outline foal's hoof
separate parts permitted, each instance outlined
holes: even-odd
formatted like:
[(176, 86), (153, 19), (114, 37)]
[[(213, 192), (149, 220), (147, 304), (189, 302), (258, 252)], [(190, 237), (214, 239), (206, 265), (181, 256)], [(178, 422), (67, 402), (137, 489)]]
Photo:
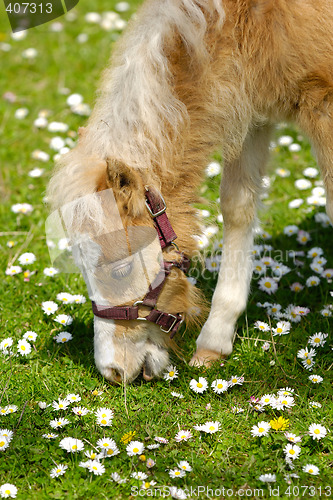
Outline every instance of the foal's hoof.
[(191, 365), (189, 366), (194, 366), (198, 367), (203, 366), (209, 367), (210, 366), (216, 361), (220, 359), (225, 359), (223, 358), (227, 357), (218, 352), (206, 349), (200, 349), (199, 347), (195, 353), (189, 363)]

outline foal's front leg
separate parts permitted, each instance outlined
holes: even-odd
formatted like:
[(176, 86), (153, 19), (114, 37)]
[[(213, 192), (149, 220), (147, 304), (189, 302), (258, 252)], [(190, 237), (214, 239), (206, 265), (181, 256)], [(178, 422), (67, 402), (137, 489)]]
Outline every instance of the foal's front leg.
[(222, 356), (229, 355), (232, 351), (235, 324), (239, 316), (245, 308), (252, 274), (252, 259), (253, 233), (256, 217), (256, 209), (269, 149), (270, 128), (266, 126), (259, 128), (253, 129), (244, 142), (242, 152), (237, 160), (225, 163), (220, 193), (221, 197), (221, 208), (224, 220), (224, 230), (222, 260), (217, 285), (213, 296), (210, 314), (197, 340), (197, 350), (189, 364), (196, 365), (206, 365)]

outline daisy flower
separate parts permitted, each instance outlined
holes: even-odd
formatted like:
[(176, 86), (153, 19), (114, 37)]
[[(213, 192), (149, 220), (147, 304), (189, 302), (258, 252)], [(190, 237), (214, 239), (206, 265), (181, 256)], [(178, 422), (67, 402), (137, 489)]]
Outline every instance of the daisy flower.
[(0, 496), (3, 498), (10, 498), (8, 497), (15, 498), (16, 496), (18, 491), (15, 485), (8, 483), (6, 483), (0, 486)]
[(55, 429), (61, 428), (70, 423), (70, 422), (68, 419), (64, 418), (58, 418), (60, 419), (55, 419), (50, 421), (50, 426)]
[(55, 316), (54, 321), (55, 321), (63, 325), (67, 326), (72, 324), (73, 320), (73, 319), (71, 316), (63, 314), (62, 314)]
[(284, 434), (285, 436), (290, 442), (295, 443), (301, 442), (302, 438), (292, 433), (286, 432)]
[(70, 437), (66, 437), (61, 440), (59, 444), (60, 447), (69, 453), (75, 453), (83, 450), (84, 448), (84, 443), (79, 439), (74, 438)]
[(263, 406), (270, 405), (275, 398), (270, 394), (265, 394), (260, 398), (259, 403)]
[(175, 468), (176, 469), (171, 469), (169, 472), (169, 476), (172, 478), (181, 478), (185, 476), (185, 472), (186, 471)]
[(294, 459), (298, 458), (299, 455), (301, 451), (301, 448), (297, 445), (287, 444), (284, 448), (283, 450), (287, 458), (294, 460)]
[(274, 409), (279, 410), (284, 410), (285, 408), (289, 408), (295, 405), (294, 398), (291, 396), (277, 396), (279, 397), (273, 399), (271, 403), (271, 407)]
[(7, 437), (2, 434), (0, 434), (0, 451), (4, 451), (9, 445), (9, 441), (8, 441)]
[(173, 392), (172, 390), (171, 395), (174, 397), (176, 397), (181, 399), (184, 398), (183, 394), (177, 392)]
[(323, 347), (326, 342), (326, 338), (328, 337), (328, 334), (320, 332), (317, 333), (309, 337), (309, 344), (314, 347), (319, 347), (317, 346)]
[(96, 460), (91, 460), (87, 468), (87, 469), (95, 475), (102, 475), (105, 471), (105, 466), (98, 461)]
[(144, 480), (148, 478), (148, 475), (145, 473), (140, 471), (136, 471), (132, 473), (131, 474), (130, 476), (135, 479)]
[(55, 302), (51, 301), (45, 301), (47, 302), (42, 302), (42, 308), (45, 314), (50, 315), (54, 313), (58, 309), (58, 305)]
[(312, 357), (308, 357), (307, 359), (302, 360), (302, 364), (304, 368), (310, 370), (311, 372), (313, 368), (315, 364), (315, 363), (314, 359)]
[(21, 213), (27, 215), (28, 215), (33, 211), (33, 207), (31, 204), (25, 203), (20, 203), (12, 206), (11, 209), (14, 213)]
[(63, 332), (58, 333), (57, 335), (53, 337), (54, 341), (55, 339), (57, 343), (65, 343), (71, 340), (73, 337), (71, 333), (63, 331)]
[(144, 450), (144, 445), (142, 442), (136, 441), (131, 441), (128, 445), (127, 444), (126, 451), (129, 457), (130, 456), (141, 455)]
[(10, 337), (3, 339), (0, 344), (0, 350), (3, 351), (6, 355), (9, 351), (8, 350), (13, 344), (13, 339)]
[(81, 396), (80, 398), (79, 394), (69, 394), (66, 396), (66, 400), (70, 402), (70, 403), (73, 402), (77, 402), (81, 401)]
[(242, 376), (240, 377), (236, 376), (232, 376), (230, 380), (229, 381), (229, 386), (242, 385), (244, 381), (244, 377)]
[(51, 468), (50, 474), (51, 478), (59, 477), (60, 476), (65, 474), (66, 470), (69, 467), (66, 465), (62, 465), (60, 464), (58, 465), (52, 469)]
[(192, 467), (190, 466), (189, 462), (183, 460), (183, 461), (178, 462), (178, 464), (177, 464), (179, 468), (179, 469), (186, 470), (184, 471), (188, 472), (192, 471)]
[(211, 385), (211, 388), (213, 388), (214, 392), (218, 394), (225, 392), (228, 388), (229, 386), (229, 382), (225, 380), (221, 379), (217, 379), (213, 381)]
[(157, 484), (156, 481), (153, 480), (149, 482), (147, 481), (143, 481), (142, 484), (142, 488), (145, 489), (149, 489), (152, 487), (150, 486), (155, 486)]
[(166, 372), (163, 374), (163, 378), (168, 381), (170, 381), (178, 377), (178, 371), (176, 367), (171, 365), (170, 365), (166, 368)]
[(44, 275), (51, 277), (59, 273), (59, 270), (55, 268), (51, 267), (49, 268), (45, 268), (43, 271)]
[[(234, 406), (234, 407), (231, 408), (231, 411), (236, 414), (243, 413), (245, 410), (243, 408)], [(257, 409), (256, 407), (253, 408)]]
[(150, 468), (154, 467), (156, 463), (152, 458), (148, 458), (146, 464), (147, 467)]
[[(45, 169), (37, 168), (37, 167), (29, 171), (28, 175), (33, 178), (37, 178), (41, 176), (43, 174), (44, 170)], [(36, 121), (33, 123), (36, 123), (37, 119)]]
[(279, 336), (288, 334), (290, 332), (291, 324), (290, 322), (286, 321), (280, 321), (279, 323), (278, 321), (276, 328), (274, 328), (272, 329), (273, 333), (273, 336), (279, 335)]
[(32, 264), (36, 261), (36, 257), (33, 253), (27, 252), (25, 253), (24, 253), (20, 256), (19, 256), (18, 260), (21, 265), (28, 265)]
[(192, 439), (192, 435), (191, 431), (187, 430), (180, 430), (175, 436), (175, 438), (174, 438), (176, 442), (188, 441), (191, 437)]
[(302, 468), (303, 472), (308, 473), (312, 475), (319, 475), (319, 468), (316, 466), (312, 464), (307, 464)]
[(296, 237), (297, 242), (301, 244), (301, 245), (305, 245), (311, 240), (311, 236), (310, 235), (307, 231), (301, 230), (298, 232), (297, 239)]
[(57, 401), (53, 401), (52, 404), (53, 409), (56, 410), (62, 410), (66, 409), (69, 405), (70, 404), (68, 400), (66, 399), (59, 399), (57, 403)]
[(332, 311), (330, 309), (326, 308), (325, 308), (321, 310), (320, 313), (322, 316), (327, 317), (331, 317), (332, 315)]
[(277, 283), (273, 278), (266, 277), (259, 279), (258, 285), (260, 290), (264, 291), (270, 295), (275, 292), (278, 288), (278, 284)]
[(87, 415), (90, 411), (90, 410), (84, 407), (73, 407), (72, 409), (73, 413), (80, 417), (83, 416)]
[(214, 177), (220, 174), (221, 172), (221, 166), (218, 162), (214, 161), (208, 164), (205, 170), (207, 177)]
[(300, 283), (298, 282), (294, 282), (290, 287), (291, 291), (292, 291), (297, 293), (303, 290), (304, 288), (304, 286)]
[(272, 482), (276, 482), (276, 476), (277, 475), (268, 473), (269, 474), (264, 474), (260, 475), (258, 479), (263, 482), (267, 482), (271, 483)]
[(117, 484), (122, 484), (126, 482), (128, 480), (126, 479), (121, 478), (121, 476), (116, 472), (112, 472), (110, 476), (113, 481), (119, 483)]
[(309, 378), (309, 380), (313, 382), (314, 384), (318, 384), (322, 382), (323, 382), (323, 378), (321, 376), (317, 375), (310, 375)]
[(95, 416), (98, 418), (112, 420), (114, 416), (114, 413), (112, 409), (102, 407), (95, 411)]
[(291, 388), (287, 387), (278, 390), (278, 396), (293, 396), (295, 390)]
[(211, 272), (216, 272), (219, 270), (220, 266), (220, 260), (218, 256), (212, 256), (205, 259), (205, 265), (207, 270)]
[(320, 282), (320, 279), (316, 276), (310, 276), (306, 281), (306, 286), (309, 287), (318, 286)]
[(18, 274), (22, 272), (22, 268), (19, 266), (10, 266), (10, 267), (6, 269), (5, 274), (8, 275), (14, 275)]
[(195, 430), (199, 430), (207, 433), (212, 434), (219, 431), (220, 429), (220, 424), (218, 421), (212, 422), (214, 421), (210, 421), (200, 426), (194, 426), (194, 428), (199, 427)]
[(109, 438), (105, 438), (103, 439), (99, 439), (97, 442), (96, 446), (100, 448), (101, 448), (102, 452), (105, 457), (109, 456), (113, 456), (119, 453), (119, 450), (114, 440)]
[(72, 296), (72, 302), (78, 304), (82, 304), (86, 302), (86, 298), (82, 295), (78, 294)]
[(8, 429), (0, 429), (0, 435), (5, 436), (8, 442), (10, 442), (12, 439), (14, 435), (14, 432)]
[(310, 403), (309, 401), (309, 406), (313, 407), (314, 408), (321, 408), (322, 406), (319, 402), (311, 401)]
[(8, 405), (6, 406), (7, 410), (7, 414), (10, 414), (16, 412), (18, 409), (19, 408), (15, 405)]
[(265, 332), (269, 331), (270, 329), (269, 325), (267, 323), (259, 321), (256, 321), (254, 325), (254, 328), (258, 329)]
[(267, 435), (271, 427), (269, 423), (264, 421), (260, 421), (262, 422), (258, 422), (258, 424), (253, 426), (250, 432), (253, 437), (259, 436), (263, 436)]
[(309, 358), (311, 359), (315, 357), (316, 356), (316, 352), (313, 348), (309, 349), (305, 348), (307, 349), (302, 349), (297, 352), (297, 357), (302, 360), (305, 360)]
[(314, 439), (320, 440), (321, 439), (326, 436), (327, 432), (327, 429), (323, 426), (319, 424), (311, 424), (309, 427), (309, 435)]
[(101, 458), (103, 458), (102, 454), (97, 453), (96, 451), (90, 450), (86, 450), (84, 453), (85, 456), (91, 460), (97, 460)]
[(207, 380), (203, 377), (199, 377), (199, 380), (192, 379), (190, 382), (190, 387), (194, 392), (198, 393), (202, 393), (207, 389), (208, 385)]
[(156, 443), (157, 444), (153, 444), (147, 445), (147, 449), (151, 450), (158, 449), (160, 446), (160, 444)]
[(23, 335), (23, 339), (27, 340), (28, 341), (34, 342), (35, 341), (37, 337), (37, 333), (32, 331), (28, 331)]
[(71, 294), (66, 292), (62, 292), (57, 294), (56, 299), (66, 304), (71, 304), (73, 301), (73, 297)]
[(17, 345), (17, 349), (20, 354), (24, 356), (28, 355), (31, 351), (31, 346), (29, 342), (28, 342), (24, 339), (23, 339), (19, 341)]
[(157, 436), (153, 438), (155, 439), (154, 440), (158, 442), (158, 443), (167, 444), (169, 443), (169, 440), (163, 437)]
[(46, 433), (48, 434), (43, 434), (42, 437), (46, 439), (54, 439), (58, 437), (58, 434), (52, 433)]

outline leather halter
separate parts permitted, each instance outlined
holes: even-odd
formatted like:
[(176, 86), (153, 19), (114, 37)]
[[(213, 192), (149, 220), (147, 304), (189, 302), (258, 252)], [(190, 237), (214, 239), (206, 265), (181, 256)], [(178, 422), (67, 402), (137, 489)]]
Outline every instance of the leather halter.
[[(98, 305), (92, 300), (92, 307), (94, 315), (104, 319), (123, 320), (140, 320), (149, 321), (159, 325), (162, 331), (170, 334), (171, 339), (176, 333), (183, 321), (182, 313), (177, 313), (173, 314), (160, 311), (156, 307), (157, 301), (167, 278), (173, 267), (177, 267), (185, 273), (189, 270), (190, 264), (190, 259), (184, 253), (177, 251), (180, 256), (180, 260), (164, 261), (159, 272), (150, 286), (148, 291), (143, 299), (137, 301), (131, 306), (119, 306), (109, 307)], [(166, 247), (171, 245), (177, 237), (167, 216), (166, 211), (166, 204), (160, 192), (154, 188), (150, 187), (145, 187), (146, 206), (153, 220), (155, 228), (157, 232), (162, 250)], [(139, 305), (150, 307), (152, 309), (146, 317), (139, 317)]]

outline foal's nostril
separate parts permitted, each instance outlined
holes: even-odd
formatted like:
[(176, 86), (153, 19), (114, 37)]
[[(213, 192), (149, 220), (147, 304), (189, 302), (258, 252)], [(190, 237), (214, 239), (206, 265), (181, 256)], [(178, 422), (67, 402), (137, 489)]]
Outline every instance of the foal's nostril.
[(113, 381), (117, 383), (121, 383), (123, 378), (121, 372), (116, 369), (111, 369), (111, 377)]
[(149, 354), (146, 358), (146, 359), (143, 366), (143, 378), (147, 381), (149, 381), (153, 379), (154, 377), (149, 361)]

